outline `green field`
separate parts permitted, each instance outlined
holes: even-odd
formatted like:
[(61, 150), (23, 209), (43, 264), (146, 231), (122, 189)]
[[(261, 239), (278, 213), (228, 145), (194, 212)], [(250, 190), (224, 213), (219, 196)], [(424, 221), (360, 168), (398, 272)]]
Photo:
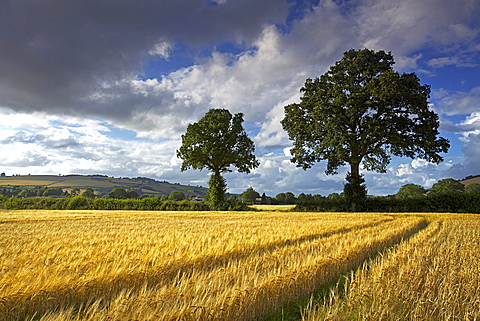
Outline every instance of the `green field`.
[(15, 186), (24, 187), (35, 187), (64, 188), (62, 189), (91, 187), (102, 192), (106, 193), (113, 188), (117, 187), (134, 190), (140, 194), (163, 195), (168, 195), (173, 191), (181, 191), (188, 195), (204, 196), (206, 192), (206, 188), (195, 186), (189, 186), (157, 181), (145, 178), (117, 178), (91, 175), (87, 176), (77, 175), (58, 176), (52, 175), (23, 175), (21, 176), (12, 176), (0, 177), (0, 187), (7, 188)]

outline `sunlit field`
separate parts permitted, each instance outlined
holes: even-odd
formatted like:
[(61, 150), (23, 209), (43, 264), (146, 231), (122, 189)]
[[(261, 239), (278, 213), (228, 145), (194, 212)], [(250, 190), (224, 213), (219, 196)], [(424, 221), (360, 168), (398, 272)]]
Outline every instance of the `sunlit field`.
[(480, 320), (480, 216), (457, 215), (449, 218), (442, 216), (409, 240), (388, 251), (385, 255), (376, 259), (374, 263), (349, 276), (344, 286), (332, 291), (326, 301), (312, 304), (306, 309), (302, 320), (316, 321), (321, 320), (470, 320)]
[[(273, 311), (280, 310), (288, 303), (300, 297), (305, 297), (361, 265), (366, 259), (399, 243), (399, 247), (384, 255), (393, 269), (400, 269), (399, 263), (409, 272), (417, 263), (422, 276), (439, 264), (455, 265), (457, 260), (467, 260), (456, 270), (464, 278), (475, 272), (478, 295), (478, 266), (470, 265), (479, 255), (462, 258), (479, 246), (479, 222), (473, 215), (467, 220), (438, 220), (428, 226), (425, 218), (420, 215), (269, 212), (137, 212), (101, 211), (1, 211), (0, 216), (0, 320), (260, 320)], [(339, 298), (336, 306), (325, 307), (326, 314), (313, 304), (307, 316), (313, 320), (341, 310)], [(446, 256), (453, 245), (462, 253), (445, 261), (433, 259), (437, 250)], [(384, 287), (393, 287), (395, 274), (388, 275), (389, 282), (378, 276)], [(410, 251), (403, 260), (393, 255), (404, 248)], [(412, 255), (430, 257), (432, 261), (408, 260)], [(431, 300), (435, 294), (425, 294), (424, 301)], [(478, 229), (475, 237), (469, 228), (473, 226)], [(457, 241), (448, 239), (444, 234), (454, 235)], [(353, 294), (355, 281), (348, 285)], [(459, 278), (452, 281), (460, 288)], [(401, 242), (413, 234), (412, 240)]]
[(262, 211), (286, 211), (291, 210), (296, 206), (294, 205), (268, 205), (260, 204), (256, 204), (250, 206), (252, 209)]

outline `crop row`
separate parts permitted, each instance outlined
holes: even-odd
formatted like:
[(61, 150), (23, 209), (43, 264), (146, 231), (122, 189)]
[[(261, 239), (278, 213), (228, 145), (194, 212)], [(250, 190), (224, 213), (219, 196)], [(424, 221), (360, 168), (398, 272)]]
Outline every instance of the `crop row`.
[(299, 296), (304, 296), (359, 264), (368, 257), (399, 241), (423, 226), (426, 220), (415, 216), (402, 217), (374, 214), (357, 215), (349, 214), (279, 213), (165, 212), (62, 212), (39, 212), (31, 211), (22, 216), (21, 212), (2, 212), (0, 219), (1, 250), (0, 315), (3, 319), (23, 320), (35, 315), (43, 320), (75, 320), (123, 319), (162, 320), (189, 319), (194, 320), (217, 319), (247, 320), (258, 318)]
[(303, 321), (334, 320), (480, 320), (480, 250), (480, 217), (465, 215), (436, 220), (410, 240), (401, 244), (386, 255), (377, 259), (375, 263), (349, 276), (343, 290), (341, 287), (331, 293), (330, 299), (323, 303), (313, 304), (306, 310)]

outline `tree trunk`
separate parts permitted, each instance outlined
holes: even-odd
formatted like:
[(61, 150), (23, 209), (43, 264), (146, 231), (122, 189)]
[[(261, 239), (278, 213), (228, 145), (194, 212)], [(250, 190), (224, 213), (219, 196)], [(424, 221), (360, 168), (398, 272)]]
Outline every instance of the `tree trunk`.
[(350, 209), (353, 213), (357, 211), (358, 194), (357, 190), (357, 186), (356, 186), (359, 181), (359, 175), (360, 177), (359, 168), (359, 164), (357, 163), (352, 163), (351, 166), (351, 171), (350, 171), (352, 187), (352, 192), (350, 205)]
[(225, 201), (226, 183), (225, 179), (222, 177), (220, 171), (214, 171), (210, 178), (208, 183), (209, 187), (207, 191), (206, 199), (213, 207), (213, 209), (219, 209)]
[(344, 194), (351, 212), (355, 212), (359, 210), (360, 205), (364, 203), (366, 196), (366, 190), (365, 185), (362, 185), (365, 181), (359, 171), (360, 163), (350, 163), (351, 167), (351, 171), (347, 174), (346, 178), (347, 182), (344, 186)]

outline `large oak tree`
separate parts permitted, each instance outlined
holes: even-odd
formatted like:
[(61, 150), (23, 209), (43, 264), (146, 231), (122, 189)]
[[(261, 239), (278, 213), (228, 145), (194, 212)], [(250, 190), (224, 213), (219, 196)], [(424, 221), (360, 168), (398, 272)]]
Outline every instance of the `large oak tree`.
[(302, 93), (301, 102), (285, 106), (285, 116), (281, 123), (294, 144), (291, 161), (304, 169), (310, 168), (314, 162), (327, 161), (326, 174), (336, 174), (339, 167), (349, 164), (350, 168), (344, 190), (345, 195), (350, 202), (352, 210), (356, 210), (366, 195), (363, 177), (360, 173), (360, 167), (368, 171), (385, 172), (392, 156), (419, 157), (434, 163), (440, 163), (443, 159), (440, 153), (448, 151), (449, 141), (438, 136), (439, 119), (437, 115), (429, 107), (430, 86), (421, 84), (418, 77), (413, 73), (399, 73), (393, 70), (394, 59), (391, 53), (366, 49), (360, 50), (353, 49), (344, 53), (343, 58), (318, 78), (306, 80)]
[(231, 171), (230, 166), (236, 167), (238, 171), (248, 173), (253, 169), (260, 165), (254, 154), (255, 147), (253, 142), (247, 135), (242, 125), (243, 121), (243, 114), (239, 113), (232, 115), (227, 109), (211, 109), (197, 123), (189, 124), (186, 132), (182, 137), (182, 145), (177, 152), (177, 157), (183, 160), (181, 171), (184, 171), (190, 168), (203, 170), (205, 168), (212, 172), (209, 182), (209, 188), (207, 192), (207, 200), (215, 206), (213, 207), (219, 207), (225, 201), (226, 183), (221, 174)]

